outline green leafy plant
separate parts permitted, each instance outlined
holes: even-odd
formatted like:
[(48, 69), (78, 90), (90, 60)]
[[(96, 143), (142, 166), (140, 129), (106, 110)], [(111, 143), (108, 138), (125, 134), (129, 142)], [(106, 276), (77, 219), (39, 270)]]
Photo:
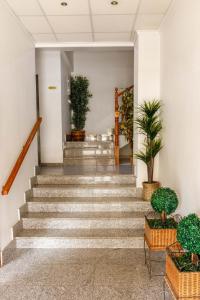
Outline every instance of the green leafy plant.
[(120, 128), (121, 132), (126, 138), (130, 146), (132, 152), (133, 150), (133, 90), (132, 90), (124, 92), (122, 98), (122, 103), (120, 107), (119, 111), (121, 115), (121, 119)]
[(175, 211), (177, 209), (178, 205), (178, 199), (176, 193), (172, 189), (168, 188), (158, 188), (153, 194), (151, 198), (151, 204), (153, 209), (157, 212), (161, 214), (161, 218), (163, 223), (167, 222), (166, 221), (167, 215), (169, 215)]
[(89, 100), (92, 96), (88, 89), (89, 87), (89, 82), (87, 78), (83, 76), (74, 76), (76, 77), (71, 77), (71, 93), (70, 97), (71, 103), (71, 108), (73, 112), (72, 119), (72, 123), (74, 126), (75, 130), (83, 130), (85, 126), (87, 112), (89, 111)]
[(178, 226), (177, 233), (177, 239), (181, 246), (188, 251), (191, 255), (191, 259), (194, 264), (199, 264), (200, 248), (200, 218), (195, 214), (189, 214), (189, 215), (183, 218), (180, 222)]
[(161, 105), (160, 101), (156, 100), (151, 101), (146, 101), (138, 107), (138, 116), (135, 121), (137, 125), (138, 130), (140, 134), (144, 135), (144, 144), (143, 142), (144, 149), (141, 150), (135, 155), (137, 159), (141, 160), (147, 165), (148, 183), (153, 183), (154, 165), (154, 160), (156, 156), (162, 147), (162, 140), (159, 135), (162, 129), (162, 123), (159, 116)]

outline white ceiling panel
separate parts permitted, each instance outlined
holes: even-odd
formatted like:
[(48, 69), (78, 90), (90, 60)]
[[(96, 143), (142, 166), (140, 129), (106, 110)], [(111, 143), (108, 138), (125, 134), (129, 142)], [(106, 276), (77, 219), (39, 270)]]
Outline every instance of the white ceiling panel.
[(70, 34), (57, 34), (56, 36), (58, 41), (63, 42), (91, 42), (93, 41), (92, 37), (92, 33), (72, 33)]
[(168, 8), (172, 0), (142, 0), (141, 3), (139, 11), (139, 14), (164, 14)]
[[(63, 1), (59, 0), (39, 0), (40, 3), (46, 15), (76, 15), (83, 14), (89, 15), (89, 9), (88, 0), (66, 0), (67, 6), (62, 6), (61, 3)], [(26, 0), (28, 1), (30, 0)]]
[(54, 35), (52, 34), (33, 34), (33, 37), (36, 42), (56, 42), (56, 39)]
[(95, 33), (95, 41), (105, 41), (103, 42), (107, 41), (116, 42), (126, 41), (130, 41), (130, 33)]
[(72, 33), (77, 32), (81, 33), (83, 32), (87, 32), (87, 33), (92, 31), (91, 26), (90, 17), (88, 16), (49, 16), (48, 19), (53, 29), (56, 33)]
[(99, 33), (108, 32), (130, 32), (132, 28), (133, 22), (136, 16), (132, 15), (95, 15), (94, 17), (93, 15), (94, 32), (101, 32)]
[[(96, 41), (120, 42), (130, 41), (136, 30), (157, 30), (159, 27), (172, 1), (173, 0), (117, 0), (119, 5), (111, 5), (111, 0), (5, 0), (18, 17), (28, 31), (32, 34), (35, 41), (40, 42), (89, 42)], [(62, 1), (68, 4), (65, 6), (60, 6)]]
[(136, 13), (139, 1), (140, 0), (123, 0), (119, 1), (118, 5), (111, 5), (111, 0), (90, 0), (91, 4), (92, 14), (134, 14)]
[(163, 18), (163, 15), (159, 15), (157, 14), (155, 15), (151, 14), (147, 15), (149, 14), (145, 15), (138, 15), (136, 22), (135, 29), (138, 30), (145, 30), (145, 29), (149, 30), (158, 29), (161, 22)]
[(48, 23), (45, 18), (46, 17), (40, 16), (22, 16), (24, 17), (20, 17), (20, 19), (26, 28), (30, 33), (52, 33), (52, 31)]
[(7, 0), (8, 3), (15, 13), (16, 14), (21, 16), (24, 15), (24, 16), (29, 15), (42, 15), (42, 11), (36, 0)]

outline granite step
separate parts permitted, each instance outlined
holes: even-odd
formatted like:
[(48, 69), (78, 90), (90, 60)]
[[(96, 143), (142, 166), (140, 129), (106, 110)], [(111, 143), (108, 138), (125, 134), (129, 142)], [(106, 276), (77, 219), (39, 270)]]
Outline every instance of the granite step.
[(134, 198), (102, 198), (43, 198), (39, 198), (32, 198), (27, 202), (26, 207), (26, 212), (128, 212), (137, 211), (135, 212), (141, 211), (148, 212), (151, 208), (149, 202), (142, 201), (142, 199)]
[(83, 157), (81, 158), (90, 157), (105, 157), (109, 156), (109, 157), (114, 155), (114, 150), (110, 148), (99, 148), (93, 147), (95, 148), (89, 147), (90, 148), (85, 147), (80, 149), (78, 148), (64, 149), (64, 156), (65, 158), (72, 157), (70, 158), (77, 157)]
[(87, 141), (83, 142), (66, 142), (64, 146), (64, 149), (77, 148), (111, 148), (111, 150), (114, 146), (114, 143), (111, 141)]
[(36, 213), (23, 213), (21, 217), (22, 225), (23, 229), (92, 229), (141, 229), (144, 227), (144, 212), (81, 212), (77, 213), (73, 212), (57, 213)]
[(136, 179), (134, 175), (128, 175), (109, 174), (105, 175), (38, 175), (36, 178), (36, 182), (38, 185), (43, 184), (60, 185), (71, 184), (88, 184), (118, 184), (128, 184), (135, 185), (136, 181)]
[(82, 204), (87, 203), (100, 203), (98, 204), (104, 203), (102, 204), (109, 203), (113, 203), (111, 202), (117, 203), (126, 202), (124, 203), (136, 202), (140, 202), (144, 204), (145, 205), (150, 206), (150, 202), (146, 201), (145, 202), (142, 198), (136, 197), (31, 197), (27, 199), (27, 203), (32, 202), (37, 202), (60, 203), (78, 203)]
[(67, 166), (97, 166), (111, 166), (115, 165), (115, 160), (113, 154), (112, 156), (100, 157), (93, 157), (95, 156), (87, 157), (77, 157), (73, 158), (69, 157), (64, 157), (64, 165)]
[(71, 229), (58, 229), (60, 230), (50, 229), (46, 230), (42, 229), (34, 230), (24, 230), (18, 233), (15, 239), (16, 248), (143, 248), (143, 230), (133, 229), (81, 229), (77, 230)]
[(86, 185), (81, 184), (83, 185), (61, 185), (57, 186), (51, 185), (36, 185), (36, 186), (32, 188), (33, 197), (139, 197), (141, 193), (141, 190), (136, 188), (137, 187), (129, 185), (123, 184), (119, 185), (113, 184), (102, 184), (96, 185), (92, 184)]

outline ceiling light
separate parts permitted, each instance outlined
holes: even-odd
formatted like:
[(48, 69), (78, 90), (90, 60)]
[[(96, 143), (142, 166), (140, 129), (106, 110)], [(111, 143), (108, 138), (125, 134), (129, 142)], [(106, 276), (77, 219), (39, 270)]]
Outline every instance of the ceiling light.
[(118, 1), (111, 1), (111, 5), (114, 5), (112, 6), (117, 5), (118, 5)]
[(61, 2), (61, 6), (67, 6), (68, 5), (67, 2)]

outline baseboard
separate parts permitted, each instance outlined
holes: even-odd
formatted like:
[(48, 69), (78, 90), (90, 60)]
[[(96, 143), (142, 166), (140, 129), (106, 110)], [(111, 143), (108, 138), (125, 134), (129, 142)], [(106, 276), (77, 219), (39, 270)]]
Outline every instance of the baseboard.
[(13, 258), (13, 249), (17, 248), (16, 247), (16, 245), (15, 240), (13, 240), (1, 251), (0, 256), (0, 267), (2, 267), (10, 262)]

